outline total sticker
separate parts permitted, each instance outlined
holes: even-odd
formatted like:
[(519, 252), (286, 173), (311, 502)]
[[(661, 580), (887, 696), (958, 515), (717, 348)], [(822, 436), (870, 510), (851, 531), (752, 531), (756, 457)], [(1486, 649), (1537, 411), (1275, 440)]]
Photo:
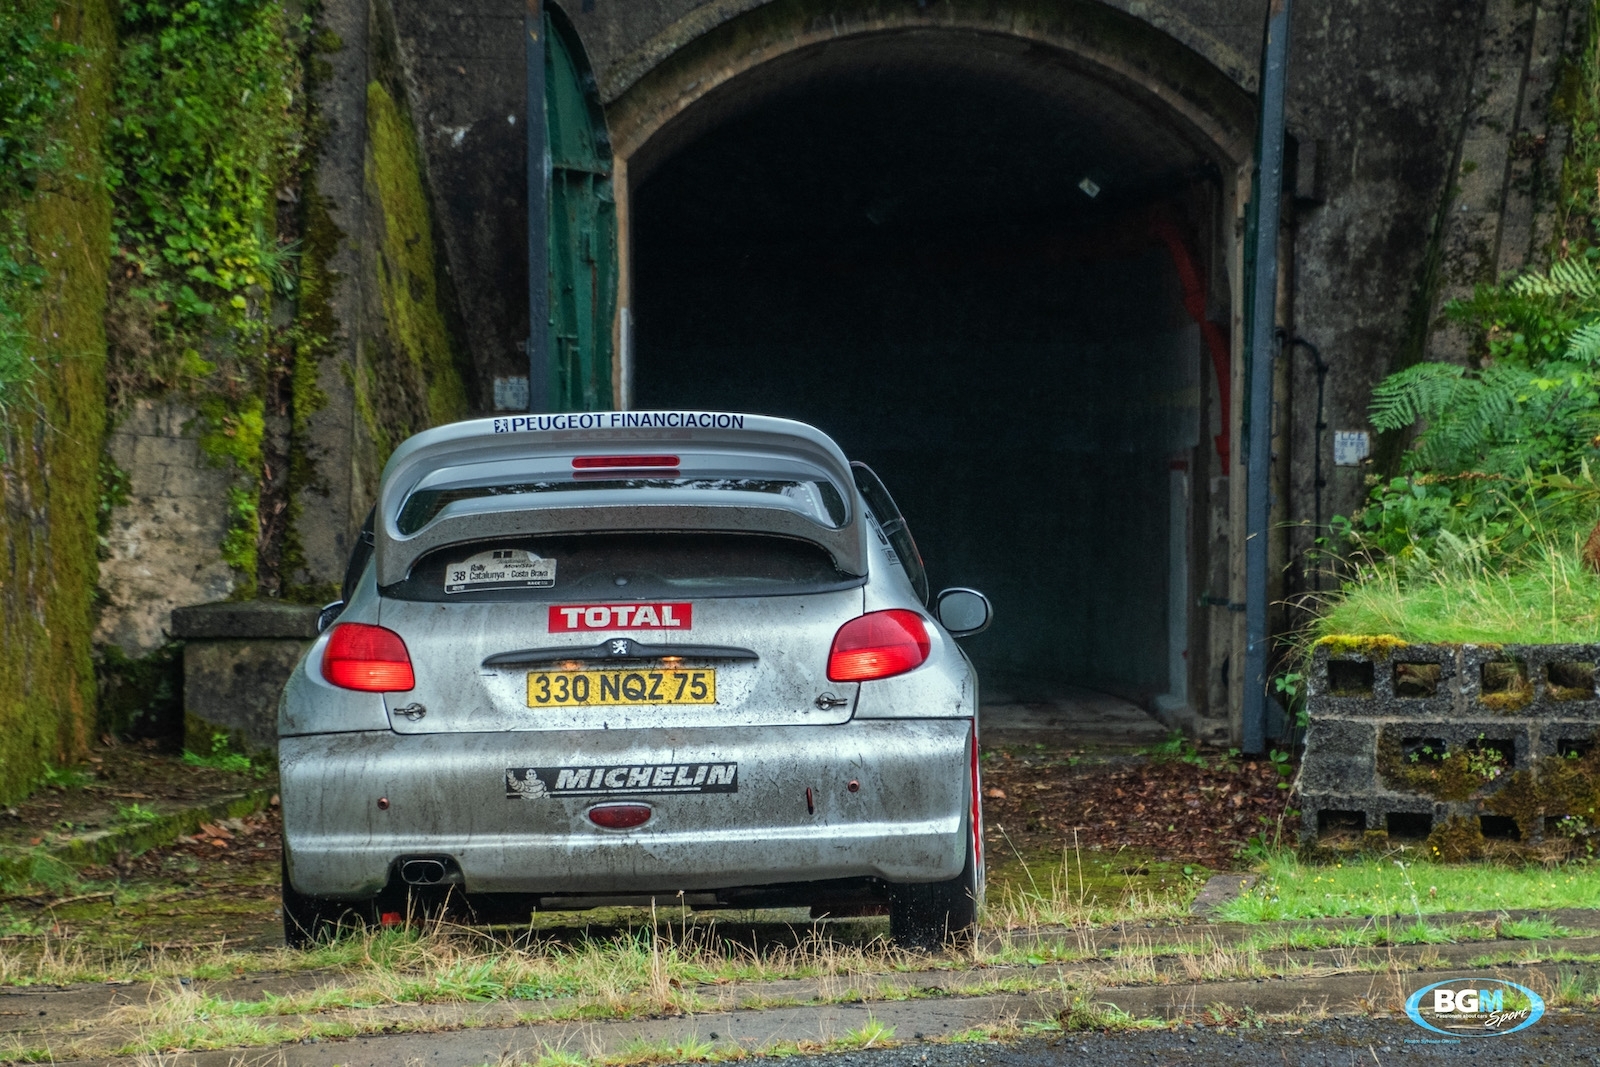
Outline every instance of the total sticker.
[(486, 590), (519, 588), (554, 588), (557, 562), (554, 558), (544, 558), (522, 549), (495, 549), (479, 553), (463, 561), (449, 564), (446, 569), (444, 589), (447, 594)]

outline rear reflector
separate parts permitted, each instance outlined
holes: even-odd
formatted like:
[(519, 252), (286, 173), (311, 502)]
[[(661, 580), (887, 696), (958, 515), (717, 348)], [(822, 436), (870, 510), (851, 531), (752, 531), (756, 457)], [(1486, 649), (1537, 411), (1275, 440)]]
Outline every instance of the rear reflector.
[(406, 692), (414, 687), (414, 674), (408, 651), (399, 635), (383, 627), (354, 623), (337, 624), (332, 630), (322, 656), (322, 674), (326, 681), (342, 688), (370, 692)]
[(679, 466), (679, 457), (675, 455), (623, 455), (619, 456), (580, 456), (572, 459), (573, 469), (604, 469), (675, 468)]
[(649, 806), (641, 804), (607, 804), (591, 808), (588, 812), (589, 819), (598, 826), (609, 829), (627, 829), (641, 825), (650, 819), (653, 813)]
[(930, 641), (923, 620), (917, 613), (900, 608), (866, 614), (845, 624), (836, 634), (830, 651), (827, 675), (831, 681), (864, 681), (894, 676), (918, 667), (929, 657)]

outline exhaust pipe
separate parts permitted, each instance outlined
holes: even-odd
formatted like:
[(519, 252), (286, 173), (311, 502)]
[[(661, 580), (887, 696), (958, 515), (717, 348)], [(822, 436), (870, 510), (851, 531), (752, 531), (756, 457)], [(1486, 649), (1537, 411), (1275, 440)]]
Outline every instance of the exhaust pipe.
[(404, 862), (401, 868), (402, 879), (409, 885), (420, 886), (436, 886), (445, 880), (447, 873), (445, 863), (435, 859), (412, 859)]

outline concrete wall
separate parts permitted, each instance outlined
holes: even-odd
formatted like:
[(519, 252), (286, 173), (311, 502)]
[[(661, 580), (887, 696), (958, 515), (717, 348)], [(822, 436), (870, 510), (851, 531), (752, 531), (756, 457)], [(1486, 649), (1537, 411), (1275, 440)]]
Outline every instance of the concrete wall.
[(169, 619), (174, 608), (225, 599), (233, 593), (240, 578), (222, 557), (221, 544), (229, 526), (228, 490), (240, 480), (237, 472), (203, 457), (194, 424), (196, 412), (179, 401), (141, 399), (133, 401), (107, 439), (107, 458), (125, 477), (123, 498), (112, 507), (106, 534), (105, 558), (100, 564), (100, 585), (105, 597), (95, 637), (98, 644), (115, 644), (130, 658), (150, 654), (169, 640)]

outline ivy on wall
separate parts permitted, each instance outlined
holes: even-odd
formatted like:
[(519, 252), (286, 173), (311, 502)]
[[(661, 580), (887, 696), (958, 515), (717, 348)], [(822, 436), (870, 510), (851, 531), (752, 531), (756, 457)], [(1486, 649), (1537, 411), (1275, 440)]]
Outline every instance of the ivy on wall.
[(129, 0), (120, 7), (120, 66), (110, 133), (110, 183), (115, 201), (110, 400), (113, 410), (133, 396), (177, 393), (186, 396), (198, 412), (200, 448), (212, 461), (233, 466), (240, 478), (229, 494), (230, 528), (220, 550), (239, 576), (237, 596), (255, 594), (267, 394), (293, 352), (271, 325), (273, 301), (296, 288), (298, 243), (288, 239), (305, 151), (306, 115), (298, 40), (306, 26), (292, 22), (280, 0)]
[(58, 127), (72, 98), (72, 62), (83, 50), (59, 34), (60, 20), (54, 0), (18, 0), (0, 6), (0, 42), (5, 42), (0, 71), (0, 417), (28, 394), (35, 368), (23, 325), (28, 303), (45, 281), (45, 270), (29, 252), (23, 204), (35, 194), (42, 175), (62, 166), (68, 150)]

